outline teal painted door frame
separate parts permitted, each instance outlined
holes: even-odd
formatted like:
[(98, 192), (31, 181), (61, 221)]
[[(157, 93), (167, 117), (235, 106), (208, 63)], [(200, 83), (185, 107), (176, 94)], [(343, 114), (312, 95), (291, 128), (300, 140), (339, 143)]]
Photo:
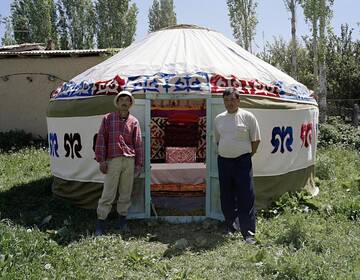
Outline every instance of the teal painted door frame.
[(150, 218), (151, 213), (150, 211), (151, 207), (150, 186), (150, 104), (150, 100), (142, 99), (136, 99), (135, 104), (131, 109), (131, 113), (138, 119), (140, 124), (144, 149), (144, 167), (141, 173), (138, 178), (135, 178), (134, 185), (132, 206), (129, 210), (129, 218), (133, 219), (137, 219)]
[(220, 192), (218, 175), (217, 162), (217, 146), (215, 142), (213, 130), (213, 125), (216, 115), (224, 111), (225, 109), (222, 98), (208, 98), (207, 101), (207, 107), (206, 105), (207, 113), (207, 128), (206, 151), (206, 161), (207, 177), (206, 181), (207, 185), (206, 192), (206, 217), (220, 220), (224, 219), (221, 209), (220, 198)]
[(139, 120), (142, 125), (142, 132), (144, 144), (145, 157), (144, 168), (143, 172), (140, 176), (145, 185), (144, 191), (145, 211), (142, 213), (137, 213), (130, 216), (133, 218), (150, 218), (151, 212), (151, 196), (150, 187), (151, 165), (151, 133), (150, 129), (151, 121), (151, 100), (160, 99), (164, 100), (169, 99), (175, 100), (180, 99), (184, 100), (189, 99), (206, 99), (206, 121), (207, 119), (206, 153), (206, 216), (196, 216), (192, 217), (186, 216), (162, 216), (158, 218), (170, 221), (177, 222), (188, 222), (200, 220), (208, 217), (221, 220), (223, 219), (220, 203), (219, 186), (217, 168), (217, 159), (216, 146), (213, 137), (213, 120), (217, 114), (225, 110), (221, 96), (213, 98), (209, 95), (185, 95), (187, 94), (169, 95), (166, 94), (158, 95), (150, 93), (146, 95), (146, 99), (137, 99), (136, 104), (141, 106), (144, 113), (141, 120)]

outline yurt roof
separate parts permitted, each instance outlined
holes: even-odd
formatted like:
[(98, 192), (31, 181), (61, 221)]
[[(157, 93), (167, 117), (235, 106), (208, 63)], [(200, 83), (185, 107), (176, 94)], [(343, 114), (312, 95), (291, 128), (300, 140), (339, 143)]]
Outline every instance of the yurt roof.
[(179, 74), (200, 72), (215, 73), (225, 76), (234, 75), (240, 78), (253, 79), (258, 79), (264, 82), (268, 83), (274, 80), (281, 80), (288, 83), (293, 83), (297, 82), (293, 78), (248, 52), (237, 44), (218, 32), (192, 25), (181, 26), (163, 29), (159, 31), (151, 33), (143, 39), (131, 45), (112, 57), (80, 74), (73, 79), (74, 82), (104, 80), (112, 79), (116, 75), (122, 76), (147, 75), (152, 75), (159, 72)]
[(289, 97), (298, 100), (313, 100), (310, 96), (308, 89), (288, 75), (247, 51), (220, 33), (209, 29), (193, 25), (178, 25), (148, 34), (145, 38), (129, 46), (110, 58), (80, 74), (57, 90), (52, 96), (57, 97), (80, 96), (75, 92), (79, 90), (86, 93), (85, 96), (91, 92), (87, 89), (92, 87), (96, 89), (95, 83), (115, 83), (118, 89), (126, 88), (131, 91), (144, 93), (149, 87), (141, 88), (150, 84), (150, 80), (154, 81), (160, 94), (159, 84), (164, 86), (164, 91), (169, 92), (169, 88), (179, 82), (178, 78), (193, 79), (202, 93), (220, 93), (219, 85), (223, 87), (234, 86), (238, 87), (250, 82), (246, 87), (260, 89), (265, 88), (268, 92)]

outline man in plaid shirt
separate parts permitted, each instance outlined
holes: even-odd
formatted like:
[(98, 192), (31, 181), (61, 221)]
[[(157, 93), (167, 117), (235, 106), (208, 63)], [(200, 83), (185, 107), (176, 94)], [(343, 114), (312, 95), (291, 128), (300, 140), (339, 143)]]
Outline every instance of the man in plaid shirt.
[(98, 202), (96, 230), (95, 235), (103, 235), (105, 221), (112, 208), (112, 204), (118, 191), (117, 211), (119, 215), (119, 220), (117, 225), (117, 229), (123, 231), (128, 229), (126, 220), (127, 212), (131, 204), (131, 196), (134, 178), (140, 174), (143, 164), (143, 150), (140, 125), (138, 120), (134, 116), (129, 113), (129, 108), (133, 105), (135, 101), (131, 93), (127, 91), (122, 91), (114, 98), (114, 104), (118, 111), (106, 114), (103, 118), (97, 137), (95, 150), (96, 160), (99, 164), (100, 171), (105, 174), (104, 186), (101, 197)]

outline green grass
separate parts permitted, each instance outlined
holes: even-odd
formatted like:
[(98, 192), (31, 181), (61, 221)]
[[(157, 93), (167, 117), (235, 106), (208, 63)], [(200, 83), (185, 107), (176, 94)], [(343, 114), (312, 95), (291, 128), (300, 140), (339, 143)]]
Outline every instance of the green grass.
[[(270, 210), (258, 214), (257, 226), (257, 238), (260, 244), (253, 246), (244, 244), (240, 236), (225, 238), (222, 234), (223, 226), (217, 222), (179, 225), (144, 220), (129, 222), (133, 232), (122, 236), (114, 232), (99, 238), (93, 236), (95, 217), (95, 211), (76, 208), (52, 197), (48, 154), (42, 149), (29, 148), (17, 152), (0, 154), (0, 279), (268, 279), (360, 279), (360, 157), (358, 152), (337, 148), (330, 148), (318, 151), (317, 175), (320, 192), (318, 197), (310, 199), (303, 193), (285, 194)], [(181, 238), (187, 239), (188, 244), (184, 250), (173, 245)], [(112, 217), (110, 224), (115, 223)]]

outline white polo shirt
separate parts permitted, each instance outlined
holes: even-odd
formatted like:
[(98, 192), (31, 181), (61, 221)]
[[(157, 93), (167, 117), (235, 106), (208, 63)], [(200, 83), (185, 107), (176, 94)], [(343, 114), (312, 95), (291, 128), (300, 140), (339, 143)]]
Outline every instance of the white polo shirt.
[(252, 113), (239, 108), (237, 112), (231, 114), (226, 111), (217, 115), (214, 121), (214, 134), (216, 143), (218, 143), (218, 154), (223, 157), (228, 158), (235, 158), (244, 154), (252, 152), (251, 143), (252, 142), (260, 140), (260, 131), (258, 123), (256, 118)]

